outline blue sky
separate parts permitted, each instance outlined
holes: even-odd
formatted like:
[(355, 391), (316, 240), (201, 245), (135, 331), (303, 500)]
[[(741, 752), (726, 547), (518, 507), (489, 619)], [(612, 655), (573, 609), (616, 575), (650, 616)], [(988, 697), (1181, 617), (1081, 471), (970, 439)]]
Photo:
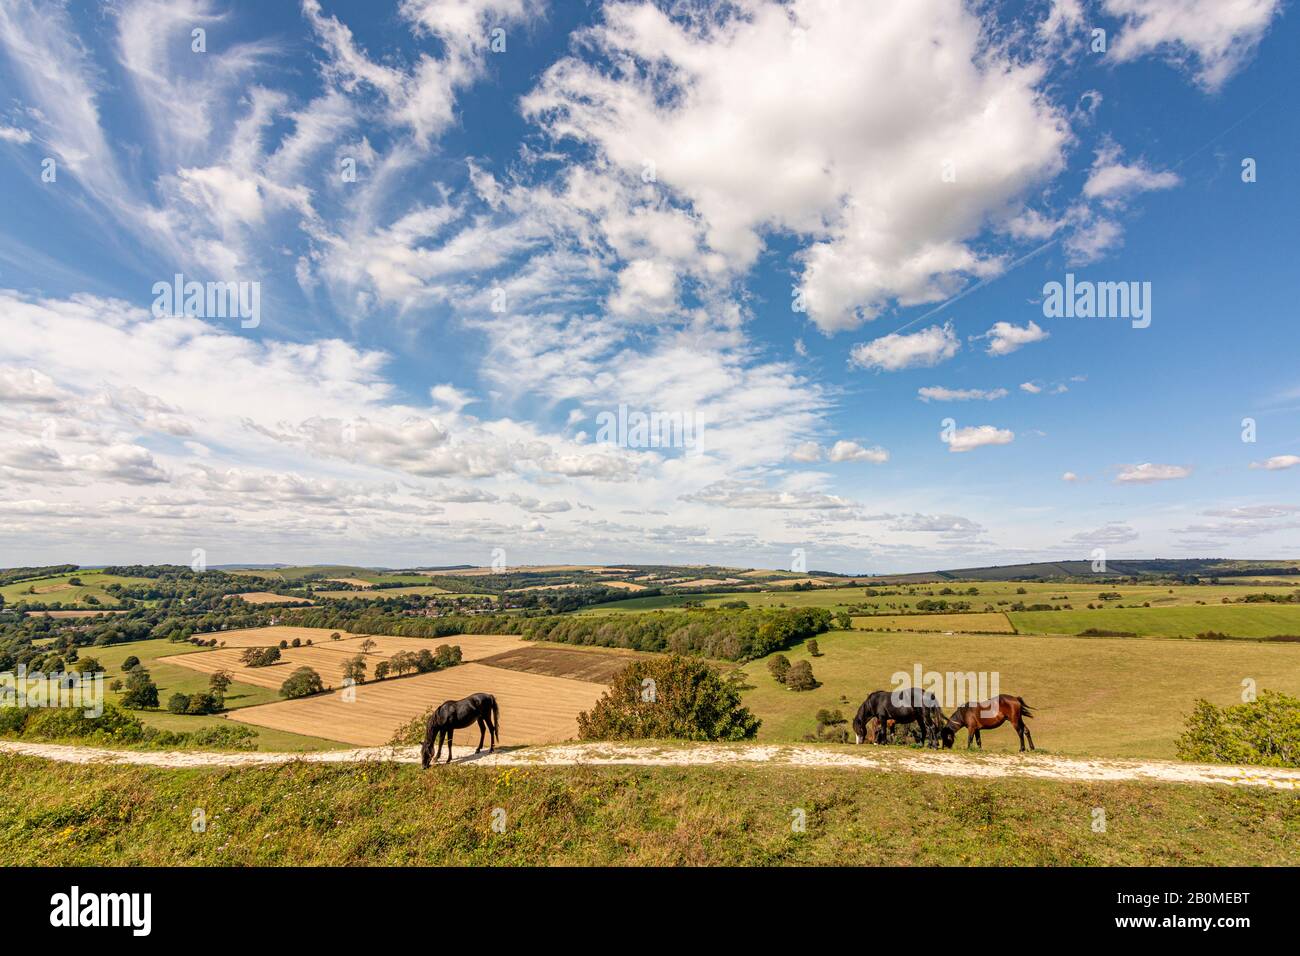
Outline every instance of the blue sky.
[[(139, 0), (94, 5), (14, 2), (0, 10), (0, 564), (135, 561), (340, 561), (388, 565), (482, 563), (502, 547), (510, 564), (625, 561), (789, 566), (797, 548), (815, 570), (896, 571), (1090, 556), (1292, 557), (1300, 515), (1300, 377), (1295, 368), (1300, 129), (1293, 116), (1295, 15), (1282, 0), (1059, 0), (1014, 4), (933, 1), (541, 4), (523, 0), (269, 4)], [(1152, 323), (1044, 316), (1044, 283), (1149, 283)], [(179, 273), (198, 283), (256, 284), (260, 306), (251, 320), (160, 307), (153, 287)], [(597, 416), (620, 408), (701, 422), (701, 443), (688, 448), (601, 441)]]

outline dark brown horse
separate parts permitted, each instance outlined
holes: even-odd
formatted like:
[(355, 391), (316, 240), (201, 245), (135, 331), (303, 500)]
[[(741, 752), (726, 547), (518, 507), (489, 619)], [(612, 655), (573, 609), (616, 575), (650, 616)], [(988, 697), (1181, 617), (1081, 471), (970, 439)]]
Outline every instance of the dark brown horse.
[(1035, 749), (1031, 734), (1024, 718), (1033, 716), (1030, 706), (1019, 697), (1003, 694), (996, 698), (977, 703), (969, 703), (957, 708), (948, 719), (940, 733), (944, 749), (952, 749), (957, 731), (963, 727), (968, 731), (967, 746), (969, 750), (973, 740), (982, 750), (982, 740), (980, 735), (981, 729), (995, 729), (1009, 720), (1017, 731), (1020, 741), (1020, 751), (1024, 752), (1027, 739), (1030, 751)]
[[(482, 750), (486, 733), (490, 731), (491, 739), (490, 753), (495, 750), (499, 729), (499, 709), (494, 696), (486, 693), (477, 693), (460, 700), (447, 700), (430, 715), (421, 752), (422, 768), (427, 769), (431, 762), (440, 759), (444, 737), (448, 748), (447, 764), (452, 760), (452, 738), (454, 730), (468, 727), (477, 721), (480, 732), (480, 740), (476, 753)], [(434, 755), (435, 738), (438, 754)]]
[[(927, 746), (939, 747), (939, 734), (945, 720), (939, 708), (935, 695), (918, 687), (906, 687), (890, 691), (874, 691), (866, 698), (854, 717), (852, 724), (857, 744), (865, 743), (870, 730), (872, 743), (886, 744), (891, 727), (916, 723), (919, 742)], [(874, 730), (868, 725), (875, 723)]]

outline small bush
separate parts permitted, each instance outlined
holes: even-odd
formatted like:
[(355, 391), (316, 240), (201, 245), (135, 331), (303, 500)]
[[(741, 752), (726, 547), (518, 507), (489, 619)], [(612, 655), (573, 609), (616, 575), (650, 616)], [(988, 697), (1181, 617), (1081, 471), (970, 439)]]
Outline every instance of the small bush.
[(1184, 760), (1270, 766), (1300, 767), (1300, 699), (1280, 692), (1265, 690), (1256, 701), (1220, 708), (1203, 699), (1197, 700), (1187, 722), (1184, 733), (1176, 741), (1178, 756)]
[(822, 656), (819, 645), (816, 639), (812, 639), (806, 643), (806, 647), (811, 657), (818, 657)]
[(778, 682), (784, 683), (788, 672), (791, 666), (789, 659), (784, 654), (775, 654), (768, 662), (767, 666), (769, 671)]

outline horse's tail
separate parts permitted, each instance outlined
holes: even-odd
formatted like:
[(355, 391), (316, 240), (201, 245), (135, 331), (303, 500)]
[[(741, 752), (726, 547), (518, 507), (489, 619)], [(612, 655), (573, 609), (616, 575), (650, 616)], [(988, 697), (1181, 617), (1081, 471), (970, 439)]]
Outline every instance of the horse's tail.
[(492, 696), (490, 708), (492, 716), (494, 728), (498, 738), (500, 737), (500, 727), (499, 708), (495, 696)]
[(1022, 717), (1033, 717), (1034, 714), (1030, 706), (1020, 697), (1015, 698), (1020, 703)]

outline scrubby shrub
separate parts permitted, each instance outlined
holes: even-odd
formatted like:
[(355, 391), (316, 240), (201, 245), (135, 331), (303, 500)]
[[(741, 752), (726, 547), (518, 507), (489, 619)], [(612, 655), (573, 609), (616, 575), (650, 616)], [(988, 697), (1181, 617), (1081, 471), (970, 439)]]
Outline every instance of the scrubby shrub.
[(121, 667), (122, 672), (126, 673), (141, 665), (141, 663), (138, 657), (134, 655), (130, 655), (123, 660)]
[(198, 693), (190, 694), (176, 693), (168, 700), (168, 709), (171, 713), (181, 715), (207, 715), (217, 713), (224, 708), (224, 701), (220, 695), (212, 693)]
[(99, 717), (87, 717), (81, 708), (0, 708), (0, 735), (33, 740), (53, 740), (78, 739), (89, 743), (174, 748), (203, 747), (243, 750), (255, 749), (256, 732), (250, 728), (233, 724), (204, 728), (190, 732), (166, 731), (144, 725), (138, 718), (108, 703)]
[(1300, 698), (1267, 689), (1254, 701), (1221, 708), (1203, 699), (1197, 700), (1188, 718), (1184, 732), (1176, 741), (1178, 757), (1185, 760), (1255, 765), (1300, 767)]
[(822, 656), (819, 645), (816, 639), (807, 641), (806, 648), (811, 657), (818, 657)]
[(816, 688), (818, 684), (814, 677), (810, 663), (804, 659), (792, 664), (786, 673), (784, 682), (787, 688), (796, 691), (810, 690)]
[(713, 666), (701, 660), (674, 655), (633, 661), (615, 675), (609, 689), (590, 711), (580, 714), (578, 720), (580, 738), (604, 740), (658, 738), (697, 740), (745, 740), (756, 736), (760, 721), (741, 703), (741, 696), (734, 677), (723, 678)]
[(295, 670), (282, 684), (279, 692), (281, 696), (290, 699), (295, 699), (323, 692), (324, 688), (320, 675), (312, 668), (304, 666)]

